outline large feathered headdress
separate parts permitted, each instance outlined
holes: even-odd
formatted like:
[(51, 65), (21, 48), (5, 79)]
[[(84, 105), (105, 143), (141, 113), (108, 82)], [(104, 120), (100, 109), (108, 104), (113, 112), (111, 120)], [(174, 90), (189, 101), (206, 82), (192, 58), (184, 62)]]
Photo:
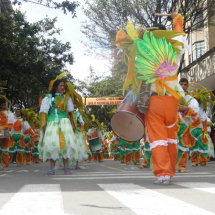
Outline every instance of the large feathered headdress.
[(35, 108), (25, 109), (21, 109), (22, 117), (25, 122), (25, 120), (28, 121), (29, 124), (33, 130), (35, 129), (35, 125), (34, 122), (37, 121), (38, 121), (38, 115), (33, 111), (35, 110), (39, 107), (33, 107)]
[[(202, 106), (205, 111), (207, 108), (207, 103), (209, 103), (213, 105), (214, 107), (215, 105), (215, 95), (213, 93), (214, 90), (210, 90), (197, 83), (193, 82), (191, 82), (190, 81), (189, 86), (195, 85), (194, 84), (198, 85), (201, 89), (198, 89), (198, 88), (192, 91), (188, 91), (188, 93), (198, 101)], [(213, 99), (212, 101), (210, 97), (214, 98)]]
[[(183, 43), (173, 39), (174, 37), (182, 35), (187, 35), (183, 32), (175, 31), (159, 30), (155, 27), (146, 29), (142, 31), (142, 25), (136, 30), (132, 22), (128, 22), (126, 28), (127, 34), (121, 29), (117, 34), (116, 41), (110, 45), (117, 45), (117, 49), (123, 49), (123, 54), (125, 61), (128, 66), (128, 71), (126, 79), (124, 85), (123, 90), (124, 92), (131, 82), (132, 84), (133, 93), (136, 94), (137, 87), (140, 88), (142, 80), (146, 80), (147, 84), (155, 82), (158, 77), (165, 78), (164, 71), (168, 69), (170, 73), (174, 69), (178, 66), (174, 64), (175, 55), (181, 51), (177, 48), (180, 47), (185, 48)], [(152, 32), (149, 31), (156, 30)]]

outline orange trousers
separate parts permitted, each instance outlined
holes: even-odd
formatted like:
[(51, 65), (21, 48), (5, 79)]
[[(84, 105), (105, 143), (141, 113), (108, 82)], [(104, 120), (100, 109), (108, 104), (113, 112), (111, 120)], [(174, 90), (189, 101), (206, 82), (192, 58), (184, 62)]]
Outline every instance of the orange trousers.
[(152, 165), (154, 173), (160, 181), (167, 180), (174, 176), (176, 171), (177, 153), (177, 147), (176, 149), (177, 141), (177, 119), (178, 101), (172, 96), (152, 96), (150, 99), (149, 109), (148, 109), (145, 120), (146, 127), (148, 134), (150, 143), (150, 147), (152, 155)]

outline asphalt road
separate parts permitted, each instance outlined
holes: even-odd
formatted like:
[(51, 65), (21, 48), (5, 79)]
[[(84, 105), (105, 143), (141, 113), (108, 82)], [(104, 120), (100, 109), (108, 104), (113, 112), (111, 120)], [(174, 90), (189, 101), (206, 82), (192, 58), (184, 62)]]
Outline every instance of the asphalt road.
[(108, 215), (112, 214), (121, 215), (147, 214), (154, 215), (206, 215), (215, 214), (215, 205), (214, 201), (215, 195), (215, 161), (210, 162), (206, 167), (192, 167), (188, 161), (188, 173), (177, 173), (170, 186), (164, 186), (154, 185), (155, 178), (150, 169), (139, 169), (133, 164), (127, 166), (118, 161), (106, 160), (102, 163), (94, 162), (88, 163), (84, 162), (80, 164), (81, 170), (76, 170), (71, 167), (72, 175), (63, 175), (63, 168), (58, 168), (55, 176), (47, 176), (46, 174), (49, 169), (49, 163), (37, 164), (29, 166), (16, 167), (16, 164), (11, 164), (8, 170), (4, 172), (0, 171), (0, 215), (6, 214), (27, 215), (45, 214), (48, 215), (58, 214), (77, 215), (81, 214), (85, 215)]

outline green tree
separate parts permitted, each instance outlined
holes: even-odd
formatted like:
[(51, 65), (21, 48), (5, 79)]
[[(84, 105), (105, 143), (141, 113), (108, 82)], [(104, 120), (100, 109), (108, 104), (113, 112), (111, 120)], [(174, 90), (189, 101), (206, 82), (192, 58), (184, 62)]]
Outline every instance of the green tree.
[(47, 93), (50, 80), (55, 79), (57, 75), (66, 70), (66, 63), (73, 64), (73, 56), (71, 50), (71, 46), (69, 42), (63, 43), (54, 38), (54, 34), (59, 34), (60, 30), (55, 27), (56, 19), (50, 19), (47, 17), (43, 20), (32, 24), (27, 21), (25, 15), (18, 11), (13, 12), (6, 12), (0, 16), (0, 42), (1, 46), (0, 51), (0, 78), (1, 86), (7, 88), (4, 92), (6, 96), (12, 103), (22, 107), (32, 107), (38, 105), (38, 99), (46, 93)]
[[(101, 76), (96, 75), (96, 73), (92, 67), (90, 67), (90, 76), (85, 79), (87, 80), (82, 81), (76, 80), (77, 85), (78, 87), (77, 89), (81, 92), (83, 97), (85, 98), (106, 97), (121, 97), (123, 96), (123, 92), (122, 90), (124, 81), (122, 79), (124, 72), (123, 70), (118, 70), (118, 72), (113, 71), (112, 75), (106, 76), (101, 75)], [(104, 105), (105, 106), (89, 106), (87, 107), (89, 111), (87, 114), (88, 118), (91, 119), (91, 115), (94, 114), (96, 118), (97, 119), (98, 119), (100, 123), (103, 122), (110, 130), (110, 121), (111, 117), (106, 113), (108, 112), (114, 108), (118, 107), (113, 105), (108, 106)]]
[(169, 17), (154, 16), (155, 12), (160, 13), (170, 13), (174, 5), (184, 17), (184, 30), (187, 35), (196, 30), (202, 30), (202, 27), (207, 26), (211, 20), (214, 13), (215, 0), (142, 0), (85, 0), (85, 5), (84, 11), (89, 21), (85, 21), (82, 27), (82, 31), (91, 42), (85, 44), (88, 48), (88, 54), (94, 54), (94, 53), (107, 59), (109, 52), (109, 58), (115, 58), (114, 52), (109, 51), (115, 47), (109, 46), (115, 39), (116, 33), (120, 28), (122, 24), (122, 29), (126, 29), (126, 25), (128, 21), (133, 21), (136, 26), (142, 25), (146, 28), (154, 25), (155, 24), (164, 24), (170, 30), (172, 27)]
[(77, 7), (81, 4), (77, 1), (69, 1), (67, 0), (59, 2), (60, 1), (48, 0), (11, 0), (13, 1), (5, 0), (0, 0), (0, 14), (2, 9), (2, 12), (5, 12), (5, 10), (12, 10), (11, 4), (14, 5), (21, 5), (24, 3), (28, 3), (37, 4), (46, 7), (54, 9), (58, 9), (62, 10), (66, 15), (68, 12), (72, 14), (73, 18), (76, 17), (76, 11)]

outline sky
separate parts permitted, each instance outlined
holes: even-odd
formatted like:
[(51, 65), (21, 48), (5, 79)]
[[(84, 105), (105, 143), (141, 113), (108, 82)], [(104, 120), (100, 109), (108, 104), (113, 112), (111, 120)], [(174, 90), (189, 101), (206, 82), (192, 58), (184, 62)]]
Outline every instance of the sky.
[[(73, 53), (75, 61), (73, 65), (68, 65), (67, 67), (68, 71), (72, 74), (75, 79), (84, 80), (90, 74), (89, 69), (91, 65), (98, 75), (110, 75), (109, 68), (109, 63), (107, 60), (103, 60), (99, 59), (94, 56), (86, 56), (85, 53), (87, 49), (85, 45), (80, 42), (82, 41), (87, 42), (88, 40), (85, 35), (81, 33), (81, 22), (87, 20), (88, 20), (84, 13), (82, 9), (83, 3), (84, 5), (84, 0), (78, 0), (81, 4), (77, 10), (77, 18), (72, 19), (72, 15), (68, 14), (64, 14), (63, 11), (59, 10), (52, 9), (31, 3), (23, 3), (20, 9), (22, 12), (26, 12), (27, 20), (30, 22), (36, 22), (46, 17), (46, 14), (50, 18), (58, 17), (58, 21), (55, 26), (63, 30), (60, 35), (54, 35), (56, 38), (64, 43), (68, 41), (71, 43), (72, 49), (71, 49)], [(18, 8), (20, 7), (15, 7)]]

